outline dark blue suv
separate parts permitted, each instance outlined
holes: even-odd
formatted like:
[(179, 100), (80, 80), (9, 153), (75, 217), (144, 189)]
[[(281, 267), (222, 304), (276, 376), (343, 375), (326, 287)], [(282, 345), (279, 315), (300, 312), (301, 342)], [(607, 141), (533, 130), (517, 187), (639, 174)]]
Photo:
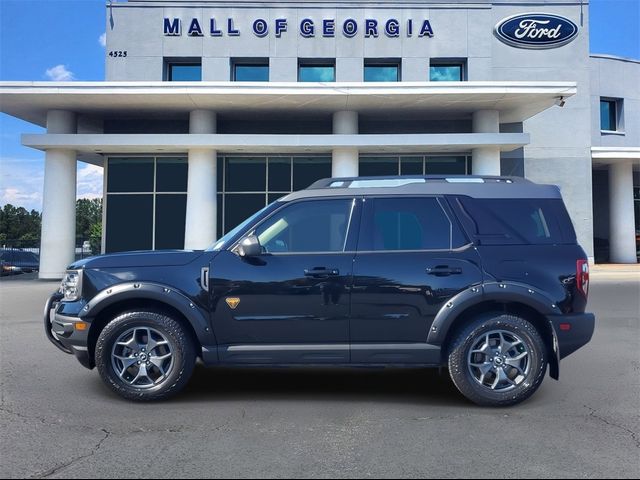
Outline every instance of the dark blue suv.
[(70, 266), (59, 292), (48, 299), (44, 326), (50, 341), (89, 368), (97, 367), (105, 383), (122, 396), (134, 400), (156, 400), (177, 393), (188, 381), (198, 356), (207, 365), (294, 366), (447, 367), (456, 386), (466, 397), (480, 405), (503, 406), (519, 403), (534, 393), (548, 371), (557, 380), (560, 360), (588, 342), (594, 332), (594, 315), (585, 312), (589, 282), (588, 263), (556, 186), (538, 185), (518, 177), (425, 177), (325, 179), (272, 203), (233, 229), (206, 251), (166, 251), (121, 253), (82, 260)]

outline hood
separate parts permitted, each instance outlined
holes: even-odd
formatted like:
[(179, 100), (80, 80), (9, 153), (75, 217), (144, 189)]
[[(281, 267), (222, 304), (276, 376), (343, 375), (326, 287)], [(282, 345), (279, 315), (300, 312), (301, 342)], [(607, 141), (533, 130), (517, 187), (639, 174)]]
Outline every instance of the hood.
[(179, 266), (188, 264), (202, 255), (205, 251), (195, 250), (159, 250), (155, 251), (136, 251), (111, 254), (88, 258), (74, 262), (69, 268), (74, 269), (112, 268), (133, 267)]

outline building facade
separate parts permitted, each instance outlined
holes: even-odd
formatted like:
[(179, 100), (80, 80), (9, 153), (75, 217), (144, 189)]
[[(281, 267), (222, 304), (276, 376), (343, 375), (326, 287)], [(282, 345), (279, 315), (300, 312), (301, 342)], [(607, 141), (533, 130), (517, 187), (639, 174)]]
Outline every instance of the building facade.
[(636, 230), (639, 226), (640, 100), (640, 62), (589, 54), (588, 4), (581, 1), (552, 0), (366, 1), (304, 1), (132, 0), (107, 3), (106, 82), (4, 82), (0, 84), (1, 111), (48, 128), (45, 134), (23, 136), (23, 144), (46, 151), (41, 278), (59, 277), (73, 256), (74, 236), (75, 164), (78, 159), (105, 167), (103, 251), (173, 248), (204, 248), (267, 203), (327, 176), (426, 174), (516, 175), (560, 186), (581, 243), (592, 261), (636, 262)]

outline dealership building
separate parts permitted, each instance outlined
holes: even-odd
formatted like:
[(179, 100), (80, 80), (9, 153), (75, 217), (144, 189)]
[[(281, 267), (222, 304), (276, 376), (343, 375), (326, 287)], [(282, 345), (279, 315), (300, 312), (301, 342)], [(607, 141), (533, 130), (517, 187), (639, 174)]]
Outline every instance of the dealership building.
[(401, 1), (391, 0), (298, 1), (132, 0), (106, 2), (106, 78), (104, 82), (0, 82), (0, 111), (46, 128), (45, 134), (23, 134), (22, 144), (46, 152), (40, 277), (58, 278), (74, 258), (75, 234), (76, 161), (104, 166), (104, 252), (142, 249), (203, 248), (269, 202), (324, 177), (423, 174), (448, 175), (513, 175), (559, 186), (581, 242), (591, 260), (636, 263), (636, 234), (640, 221), (640, 61), (590, 54), (588, 1), (516, 0)]

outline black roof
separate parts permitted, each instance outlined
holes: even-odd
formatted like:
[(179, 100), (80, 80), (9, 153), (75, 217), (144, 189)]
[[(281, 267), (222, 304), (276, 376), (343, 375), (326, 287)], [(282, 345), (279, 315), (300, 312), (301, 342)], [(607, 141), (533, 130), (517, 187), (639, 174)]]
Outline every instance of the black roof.
[(304, 198), (336, 196), (407, 195), (464, 195), (477, 198), (561, 198), (559, 186), (537, 184), (521, 177), (461, 175), (436, 175), (416, 176), (407, 176), (363, 177), (328, 178), (317, 181), (306, 189), (288, 195), (282, 199), (288, 201)]

